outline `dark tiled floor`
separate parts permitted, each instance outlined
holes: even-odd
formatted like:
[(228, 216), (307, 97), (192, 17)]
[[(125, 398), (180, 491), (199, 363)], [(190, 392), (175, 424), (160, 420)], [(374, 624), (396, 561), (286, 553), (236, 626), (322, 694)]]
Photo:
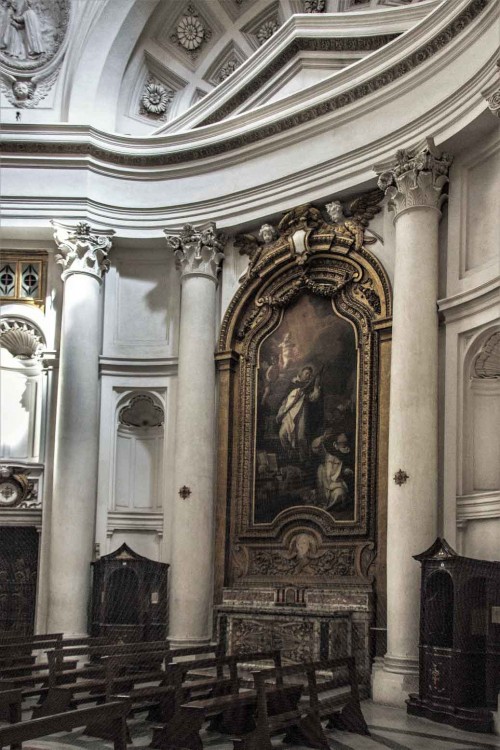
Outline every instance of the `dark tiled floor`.
[[(370, 729), (371, 737), (365, 737), (335, 730), (327, 732), (332, 750), (500, 750), (500, 736), (478, 734), (460, 731), (447, 726), (426, 720), (407, 716), (405, 710), (381, 706), (365, 700), (362, 707)], [(110, 750), (113, 744), (82, 735), (79, 730), (70, 734), (66, 733), (23, 744), (24, 750)], [(147, 747), (151, 740), (151, 725), (139, 717), (130, 722), (133, 743), (130, 748)], [(213, 733), (203, 732), (204, 748), (212, 750), (232, 750), (232, 742), (220, 735)], [(283, 745), (278, 737), (275, 742), (277, 747)], [(296, 750), (306, 750), (301, 747), (295, 746)]]

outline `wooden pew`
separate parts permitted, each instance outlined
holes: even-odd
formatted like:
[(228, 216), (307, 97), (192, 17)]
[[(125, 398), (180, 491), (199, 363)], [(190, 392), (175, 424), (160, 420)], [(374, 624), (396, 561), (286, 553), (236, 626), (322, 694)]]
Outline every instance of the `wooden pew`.
[[(99, 665), (84, 668), (75, 672), (56, 675), (56, 683), (50, 685), (46, 700), (34, 710), (33, 716), (38, 718), (71, 709), (84, 702), (95, 701), (110, 701), (116, 692), (126, 691), (133, 701), (144, 701), (147, 694), (151, 701), (161, 702), (162, 694), (167, 693), (162, 684), (165, 678), (164, 665), (168, 658), (169, 651), (168, 646), (162, 651), (156, 648), (148, 652), (130, 653), (102, 657)], [(158, 686), (152, 686), (148, 694), (146, 690), (133, 692), (133, 685), (158, 682)], [(51, 661), (56, 658), (51, 656)]]
[(126, 720), (130, 707), (126, 701), (115, 701), (101, 706), (91, 707), (23, 722), (0, 728), (0, 750), (8, 746), (21, 747), (23, 742), (44, 737), (63, 731), (70, 731), (79, 727), (85, 727), (85, 734), (100, 737), (105, 734), (104, 739), (112, 738), (114, 750), (127, 750), (127, 742), (128, 736)]
[[(354, 657), (350, 656), (341, 658), (333, 659), (308, 665), (307, 672), (309, 691), (309, 704), (310, 712), (314, 714), (321, 720), (328, 719), (328, 728), (336, 728), (364, 735), (369, 735), (369, 731), (360, 706), (357, 674)], [(339, 688), (338, 671), (342, 669), (347, 672), (347, 689), (331, 693)], [(317, 681), (317, 671), (331, 671), (332, 675), (330, 680)]]
[[(321, 721), (328, 719), (328, 728), (336, 728), (364, 735), (369, 735), (369, 731), (363, 716), (360, 704), (357, 677), (354, 658), (350, 656), (335, 659), (299, 664), (294, 664), (280, 667), (279, 671), (271, 670), (266, 673), (266, 680), (279, 679), (282, 684), (285, 677), (303, 676), (307, 678), (308, 690), (308, 698), (301, 701), (309, 714), (313, 714)], [(325, 679), (324, 672), (331, 672), (331, 678)]]
[[(22, 692), (19, 690), (9, 690), (5, 691), (0, 691), (0, 708), (2, 719), (4, 716), (4, 711), (8, 720), (11, 724), (20, 722), (22, 717)], [(14, 743), (10, 746), (12, 750), (18, 750), (22, 746), (18, 743)]]

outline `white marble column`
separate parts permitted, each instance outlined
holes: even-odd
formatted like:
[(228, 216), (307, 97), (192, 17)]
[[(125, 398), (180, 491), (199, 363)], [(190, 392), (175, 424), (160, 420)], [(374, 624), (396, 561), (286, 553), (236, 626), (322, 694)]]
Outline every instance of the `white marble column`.
[(198, 230), (187, 224), (179, 235), (167, 235), (167, 243), (175, 253), (182, 284), (179, 351), (175, 467), (175, 495), (173, 513), (172, 546), (169, 611), (170, 629), (170, 640), (174, 646), (191, 645), (208, 642), (211, 636), (211, 612), (213, 580), (215, 437), (215, 367), (214, 356), (216, 333), (216, 296), (217, 276), (223, 256), (223, 238), (211, 222)]
[(398, 151), (396, 167), (380, 176), (379, 184), (389, 198), (389, 208), (394, 211), (396, 239), (390, 401), (387, 554), (387, 615), (388, 643), (383, 668), (373, 670), (373, 699), (386, 704), (403, 705), (410, 692), (418, 691), (418, 665), (420, 566), (412, 557), (428, 548), (437, 537), (438, 477), (438, 227), (441, 215), (440, 208), (451, 159), (447, 154), (438, 155), (429, 147), (417, 153)]
[(55, 240), (59, 250), (55, 260), (63, 266), (64, 295), (62, 315), (52, 500), (48, 631), (76, 635), (86, 634), (90, 578), (90, 563), (93, 557), (98, 461), (98, 420), (99, 398), (98, 362), (102, 332), (100, 289), (103, 275), (109, 268), (108, 254), (114, 232), (93, 230), (83, 222), (75, 227), (53, 222)]

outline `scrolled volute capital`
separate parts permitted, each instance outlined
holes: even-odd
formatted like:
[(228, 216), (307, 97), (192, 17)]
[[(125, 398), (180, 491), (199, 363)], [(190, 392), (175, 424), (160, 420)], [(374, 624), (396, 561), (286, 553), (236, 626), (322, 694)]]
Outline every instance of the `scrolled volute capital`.
[(453, 157), (446, 153), (438, 154), (432, 143), (428, 142), (427, 146), (419, 151), (401, 150), (396, 153), (396, 164), (389, 170), (379, 174), (378, 185), (388, 198), (388, 206), (395, 214), (395, 219), (402, 211), (412, 208), (430, 207), (439, 210), (446, 197), (443, 193), (443, 188), (448, 181), (448, 173)]
[(108, 256), (112, 246), (112, 238), (115, 232), (111, 230), (100, 230), (92, 229), (88, 223), (81, 222), (76, 225), (65, 224), (52, 220), (51, 223), (54, 228), (54, 239), (60, 252), (55, 255), (55, 261), (63, 267), (62, 279), (73, 273), (82, 273), (91, 275), (101, 281), (104, 274), (109, 270), (110, 264)]
[(195, 275), (207, 277), (216, 282), (222, 261), (225, 257), (223, 252), (226, 240), (225, 236), (217, 230), (214, 222), (209, 222), (197, 229), (191, 224), (185, 225), (179, 234), (168, 234), (165, 229), (166, 238), (168, 246), (173, 250), (176, 260), (176, 268), (181, 271), (181, 278)]

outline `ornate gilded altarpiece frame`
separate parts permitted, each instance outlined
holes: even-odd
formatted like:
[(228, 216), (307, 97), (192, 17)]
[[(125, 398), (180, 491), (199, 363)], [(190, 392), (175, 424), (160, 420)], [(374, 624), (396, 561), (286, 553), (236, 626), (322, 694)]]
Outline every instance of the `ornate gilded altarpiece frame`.
[[(219, 372), (218, 477), (215, 600), (223, 617), (235, 609), (259, 611), (266, 620), (269, 606), (279, 608), (279, 614), (310, 613), (313, 600), (322, 600), (329, 607), (336, 600), (340, 609), (349, 610), (349, 594), (365, 605), (365, 623), (374, 616), (372, 606), (376, 565), (382, 573), (385, 556), (385, 458), (387, 432), (391, 310), (391, 286), (382, 265), (367, 248), (363, 228), (350, 221), (328, 221), (315, 207), (303, 206), (286, 213), (274, 235), (262, 244), (249, 234), (252, 260), (223, 320), (216, 359)], [(303, 356), (295, 349), (286, 321), (300, 315), (317, 316), (326, 336)], [(339, 403), (326, 387), (346, 365), (342, 351), (352, 342), (351, 363), (355, 362), (355, 378), (350, 377), (352, 399)], [(344, 412), (342, 427), (330, 429), (335, 419), (317, 421), (307, 436), (307, 420), (320, 397), (330, 404), (330, 414)], [(290, 371), (288, 390), (266, 412), (266, 428), (261, 412), (288, 367)], [(321, 496), (316, 477), (325, 477), (327, 461), (332, 490)], [(338, 364), (329, 360), (329, 336), (340, 342)], [(350, 444), (349, 468), (344, 462), (335, 440)], [(376, 522), (380, 504), (383, 530)], [(292, 488), (287, 495), (281, 488), (288, 482)], [(310, 331), (317, 323), (308, 319)], [(295, 355), (297, 367), (289, 368)], [(312, 473), (307, 476), (308, 460)]]

